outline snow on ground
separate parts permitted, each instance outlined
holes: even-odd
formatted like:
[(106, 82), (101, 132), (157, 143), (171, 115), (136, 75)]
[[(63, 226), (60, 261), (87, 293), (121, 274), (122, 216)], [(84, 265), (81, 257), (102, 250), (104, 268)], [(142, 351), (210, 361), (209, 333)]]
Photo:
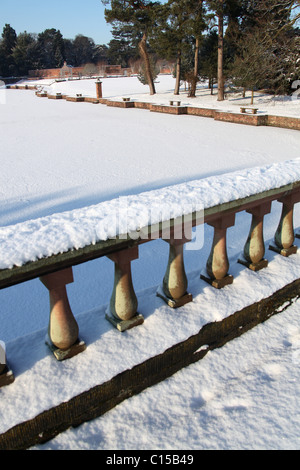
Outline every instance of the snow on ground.
[[(134, 109), (120, 109), (85, 103), (75, 103), (37, 98), (32, 91), (6, 90), (6, 105), (0, 105), (1, 172), (0, 177), (0, 224), (4, 230), (14, 224), (75, 210), (123, 196), (136, 196), (140, 193), (190, 181), (299, 158), (300, 132), (283, 129), (245, 126), (190, 116), (175, 116)], [(0, 424), (2, 431), (19, 420), (73, 394), (87, 378), (74, 384), (73, 375), (91, 367), (92, 357), (97, 357), (95, 375), (90, 377), (91, 383), (118, 372), (118, 367), (129, 367), (138, 355), (141, 360), (190, 333), (208, 321), (213, 321), (270, 293), (299, 276), (299, 254), (284, 260), (268, 250), (269, 268), (262, 273), (251, 273), (236, 263), (248, 234), (251, 215), (244, 213), (237, 215), (235, 227), (228, 229), (228, 253), (236, 282), (218, 293), (199, 280), (199, 273), (204, 268), (211, 244), (212, 228), (205, 226), (202, 249), (185, 251), (185, 261), (194, 302), (175, 312), (181, 328), (173, 330), (167, 326), (175, 324), (169, 309), (155, 297), (155, 290), (162, 280), (168, 258), (168, 246), (161, 239), (140, 246), (140, 258), (133, 263), (133, 278), (141, 310), (147, 322), (123, 336), (112, 330), (104, 319), (104, 311), (110, 297), (113, 283), (113, 263), (106, 258), (94, 261), (74, 268), (75, 283), (67, 286), (72, 309), (80, 324), (80, 329), (89, 346), (86, 352), (63, 365), (55, 363), (46, 350), (43, 340), (48, 320), (48, 294), (38, 279), (0, 291), (1, 321), (0, 339), (7, 343), (7, 352), (16, 373), (16, 383), (0, 391)], [(202, 389), (192, 385), (195, 391), (194, 397), (185, 389), (190, 405), (187, 413), (192, 413), (197, 403), (208, 402), (213, 411), (205, 405), (199, 416), (200, 422), (207, 422), (210, 415), (215, 425), (219, 414), (225, 424), (226, 438), (208, 442), (207, 446), (227, 447), (232, 422), (224, 417), (232, 416), (244, 431), (245, 425), (240, 413), (247, 419), (257, 412), (254, 406), (234, 406), (215, 393), (218, 387), (216, 374), (211, 376), (210, 367), (222, 369), (220, 352), (210, 354), (208, 367), (191, 374), (191, 380), (203, 377)], [(150, 97), (136, 78), (103, 79), (103, 96), (117, 98), (128, 94), (143, 101), (149, 101)], [(113, 445), (110, 430), (118, 426), (126, 430), (125, 421), (118, 424), (113, 417), (106, 434), (94, 427), (86, 431), (86, 447), (97, 445), (97, 438), (108, 448)], [(71, 94), (80, 93), (95, 96), (94, 79), (56, 83), (52, 88), (63, 93), (68, 86)], [(159, 93), (150, 99), (160, 103), (168, 101), (174, 85), (173, 78), (161, 76), (157, 85)], [(273, 202), (272, 213), (265, 217), (265, 240), (272, 240), (280, 215), (280, 205)], [(170, 425), (170, 432), (162, 444), (145, 439), (141, 444), (132, 443), (132, 448), (163, 445), (167, 448), (179, 448)], [(292, 116), (300, 109), (297, 101), (283, 101), (273, 106)], [(289, 431), (282, 419), (278, 440), (271, 441), (262, 435), (262, 446), (285, 446), (280, 439)], [(221, 106), (205, 89), (198, 89), (203, 99), (197, 98), (200, 107), (205, 101), (209, 107)], [(284, 342), (288, 354), (288, 336), (294, 334), (292, 343), (296, 341), (298, 324), (293, 316), (294, 333), (287, 329), (279, 341)], [(128, 352), (121, 365), (114, 356), (124, 338)], [(179, 418), (185, 414), (179, 408), (179, 395), (173, 409)], [(292, 397), (287, 414), (299, 412)], [(295, 211), (295, 228), (300, 227), (300, 214), (298, 206)], [(267, 386), (273, 384), (266, 373), (262, 382)], [(280, 378), (287, 379), (284, 362)], [(147, 434), (151, 434), (153, 423), (150, 418)], [(299, 391), (288, 388), (293, 398)], [(298, 446), (299, 442), (293, 438), (289, 445)], [(238, 106), (226, 100), (223, 106)], [(270, 371), (276, 372), (272, 357)], [(216, 431), (209, 426), (206, 436)], [(24, 401), (24, 391), (30, 395), (30, 399)], [(194, 436), (189, 445), (197, 447)], [(75, 438), (69, 433), (70, 447)], [(127, 444), (120, 438), (120, 449)], [(251, 342), (244, 347), (255, 349)], [(179, 437), (186, 432), (180, 427)], [(161, 336), (156, 336), (161, 324)], [(241, 373), (243, 385), (247, 379)], [(146, 415), (146, 400), (142, 413)], [(236, 391), (239, 397), (243, 386)], [(190, 430), (195, 437), (196, 427)], [(54, 386), (49, 394), (50, 382)]]
[(201, 179), (146, 192), (133, 196), (118, 198), (100, 204), (61, 213), (0, 228), (0, 242), (2, 249), (0, 261), (0, 269), (9, 269), (15, 266), (21, 266), (28, 262), (65, 252), (74, 248), (79, 249), (98, 242), (129, 234), (133, 239), (137, 236), (148, 237), (148, 227), (177, 218), (181, 221), (183, 216), (188, 216), (195, 212), (199, 212), (199, 220), (205, 209), (290, 184), (300, 180), (300, 159), (295, 159), (266, 166), (249, 169)]
[(115, 450), (118, 457), (118, 450), (173, 450), (175, 454), (179, 450), (300, 450), (300, 410), (299, 406), (300, 380), (300, 332), (299, 323), (300, 305), (299, 300), (284, 312), (224, 346), (218, 350), (210, 351), (203, 360), (182, 370), (169, 379), (125, 401), (103, 416), (77, 428), (69, 430), (42, 446), (35, 446), (32, 450)]
[[(268, 268), (257, 273), (246, 269), (236, 262), (231, 264), (230, 271), (235, 279), (233, 284), (221, 290), (214, 289), (199, 278), (199, 270), (189, 273), (189, 291), (193, 296), (193, 302), (175, 310), (171, 309), (155, 295), (156, 288), (152, 287), (138, 293), (139, 311), (145, 318), (144, 324), (122, 334), (111, 326), (105, 318), (105, 306), (101, 306), (77, 316), (81, 338), (87, 343), (87, 350), (74, 358), (59, 364), (49, 352), (44, 342), (47, 328), (7, 343), (7, 356), (16, 376), (15, 383), (0, 390), (0, 432), (4, 432), (12, 426), (35, 416), (43, 411), (68, 400), (78, 394), (110, 379), (119, 373), (164, 351), (175, 343), (183, 341), (199, 331), (201, 327), (210, 322), (219, 321), (244, 307), (270, 295), (276, 290), (300, 277), (300, 252), (286, 259), (268, 250), (267, 255), (269, 263)], [(299, 329), (299, 316), (292, 321)], [(253, 352), (253, 344), (249, 350), (250, 359)], [(265, 346), (258, 343), (255, 347), (259, 349)], [(120, 441), (120, 448), (126, 444)], [(199, 389), (195, 383), (195, 392)], [(272, 343), (267, 343), (270, 348)]]
[[(299, 158), (300, 136), (298, 131), (274, 128), (245, 126), (192, 116), (174, 116), (137, 109), (121, 109), (86, 103), (75, 103), (37, 98), (31, 90), (6, 90), (6, 104), (0, 106), (1, 169), (0, 178), (0, 226), (5, 227), (16, 223), (77, 209), (111, 200), (120, 196), (133, 196), (143, 192), (207, 177)], [(43, 287), (37, 279), (22, 285), (0, 291), (3, 323), (0, 336), (6, 341), (42, 328), (48, 323), (48, 299)], [(74, 268), (75, 283), (70, 288), (70, 299), (75, 315), (109, 302), (113, 277), (112, 262), (105, 258)], [(134, 263), (136, 291), (141, 290), (160, 283), (164, 273), (167, 248), (165, 242), (157, 241), (140, 247), (140, 260)], [(131, 91), (144, 94), (149, 91), (135, 78), (103, 79), (103, 96), (119, 96)], [(243, 214), (246, 219), (229, 232), (229, 255), (234, 257), (241, 250), (248, 231), (248, 214)], [(206, 244), (202, 250), (186, 252), (187, 272), (204, 268), (211, 237), (210, 228), (205, 228)], [(83, 91), (86, 86), (95, 94), (95, 83), (93, 79), (56, 83), (55, 87), (78, 87), (75, 91)], [(175, 86), (171, 76), (161, 76), (157, 85), (159, 93), (154, 97), (158, 101)], [(279, 214), (274, 202), (273, 219), (266, 227), (266, 238), (272, 238)]]
[[(179, 96), (173, 94), (174, 88), (174, 81), (172, 77), (167, 75), (159, 75), (155, 84), (157, 95), (150, 96), (148, 92), (148, 87), (141, 84), (136, 77), (118, 78), (101, 78), (102, 83), (103, 97), (117, 100), (129, 95), (134, 101), (151, 102), (158, 104), (169, 104), (169, 101), (173, 99), (180, 100), (182, 105), (208, 108), (234, 112), (239, 112), (242, 105), (250, 105), (251, 97), (251, 92), (246, 92), (245, 98), (241, 95), (243, 93), (230, 90), (227, 91), (225, 101), (217, 102), (217, 91), (215, 87), (213, 96), (207, 86), (207, 82), (199, 82), (197, 89), (196, 98), (191, 98), (187, 95), (186, 84), (182, 84)], [(299, 90), (295, 90), (290, 96), (271, 95), (265, 92), (257, 91), (254, 95), (254, 106), (258, 108), (258, 113), (267, 113), (273, 115), (278, 115), (300, 117), (300, 103)], [(44, 89), (51, 94), (62, 92), (74, 97), (77, 93), (81, 93), (85, 96), (90, 97), (96, 97), (95, 84), (95, 79), (87, 79), (83, 80), (78, 80), (53, 82), (48, 80), (34, 81), (29, 83), (36, 84)], [(120, 87), (120, 79), (122, 82), (122, 87)]]

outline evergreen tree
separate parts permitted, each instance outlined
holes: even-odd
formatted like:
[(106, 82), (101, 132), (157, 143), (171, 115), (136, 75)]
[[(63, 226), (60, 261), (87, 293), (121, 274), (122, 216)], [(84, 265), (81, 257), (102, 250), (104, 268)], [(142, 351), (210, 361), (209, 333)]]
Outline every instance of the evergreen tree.
[(204, 38), (201, 44), (199, 62), (200, 63), (199, 70), (200, 77), (208, 80), (210, 90), (212, 95), (213, 93), (214, 83), (217, 82), (217, 67), (218, 45), (218, 35), (216, 31), (212, 29)]
[(19, 34), (17, 38), (15, 46), (12, 53), (14, 60), (16, 66), (17, 74), (22, 76), (27, 75), (30, 70), (37, 68), (38, 63), (39, 59), (36, 36), (25, 32)]
[(93, 39), (87, 37), (81, 34), (77, 34), (72, 44), (73, 54), (74, 59), (72, 65), (75, 66), (80, 66), (84, 64), (90, 63), (94, 63), (96, 48), (95, 44)]
[(189, 23), (191, 16), (191, 4), (190, 0), (169, 0), (166, 4), (161, 6), (160, 13), (156, 27), (153, 36), (152, 41), (153, 47), (160, 57), (170, 60), (176, 61), (175, 78), (176, 76), (174, 94), (179, 95), (180, 82), (184, 79), (186, 74), (192, 67), (191, 55), (192, 49), (192, 45), (189, 34)]
[(47, 29), (43, 32), (38, 35), (38, 45), (40, 52), (40, 68), (54, 68), (61, 67), (65, 59), (64, 44), (63, 37), (59, 30), (53, 29)]
[(242, 35), (237, 43), (238, 49), (231, 73), (235, 84), (252, 90), (252, 103), (253, 101), (253, 90), (257, 88), (264, 88), (275, 93), (286, 93), (289, 89), (291, 77), (297, 77), (299, 73), (299, 42), (291, 21), (291, 2), (284, 0), (280, 1), (274, 0), (262, 0), (258, 3), (254, 0), (248, 0), (244, 5), (244, 15), (241, 23)]
[(138, 47), (140, 55), (144, 62), (145, 72), (151, 95), (155, 94), (155, 89), (148, 50), (148, 39), (156, 20), (155, 16), (157, 4), (159, 3), (148, 0), (108, 0), (103, 2), (107, 5), (110, 4), (110, 9), (106, 8), (105, 11), (105, 17), (107, 22), (113, 24), (116, 28), (121, 29), (121, 26), (125, 24), (131, 27), (131, 38), (134, 43), (138, 37), (139, 38)]
[(122, 24), (117, 27), (113, 24), (112, 33), (113, 39), (109, 42), (108, 47), (107, 56), (111, 64), (117, 64), (123, 67), (129, 67), (129, 62), (131, 58), (135, 59), (139, 57), (138, 48), (138, 38), (132, 38), (132, 29), (130, 25), (126, 24)]
[(211, 0), (207, 2), (209, 7), (213, 10), (217, 19), (218, 35), (218, 101), (223, 101), (224, 99), (224, 39), (224, 22), (225, 14), (224, 10), (225, 4), (225, 0)]
[(192, 33), (195, 39), (194, 60), (194, 67), (192, 76), (191, 87), (189, 97), (196, 97), (196, 86), (199, 79), (198, 77), (199, 67), (199, 54), (202, 35), (207, 26), (206, 23), (206, 18), (204, 4), (204, 0), (194, 0), (192, 7), (191, 25)]
[(6, 24), (3, 29), (2, 35), (2, 39), (0, 45), (1, 68), (1, 72), (3, 76), (7, 77), (15, 74), (16, 70), (15, 64), (13, 56), (13, 50), (16, 44), (17, 39), (17, 35), (14, 29), (8, 24)]

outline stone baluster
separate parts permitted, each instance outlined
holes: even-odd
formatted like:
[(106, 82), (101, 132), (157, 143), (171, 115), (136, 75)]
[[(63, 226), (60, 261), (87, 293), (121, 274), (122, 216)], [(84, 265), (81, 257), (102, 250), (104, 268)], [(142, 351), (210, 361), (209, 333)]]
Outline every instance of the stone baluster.
[(120, 331), (124, 331), (143, 323), (144, 319), (142, 315), (137, 313), (138, 302), (133, 287), (131, 269), (131, 262), (138, 258), (138, 246), (125, 249), (114, 253), (108, 256), (114, 263), (115, 267), (114, 280), (114, 285), (109, 307), (106, 313), (106, 318)]
[(14, 380), (14, 376), (12, 371), (9, 368), (7, 363), (6, 354), (6, 350), (5, 345), (1, 340), (0, 343), (0, 388), (7, 385), (11, 384)]
[(157, 296), (161, 297), (170, 307), (177, 308), (187, 303), (192, 301), (192, 295), (187, 292), (188, 283), (184, 265), (184, 256), (183, 252), (185, 243), (189, 242), (191, 239), (191, 228), (190, 231), (190, 236), (186, 237), (187, 228), (185, 226), (185, 234), (177, 237), (175, 231), (170, 239), (165, 240), (169, 245), (169, 257), (166, 272), (163, 281), (162, 288), (159, 288), (157, 292)]
[(207, 275), (201, 274), (201, 278), (216, 288), (219, 289), (233, 282), (233, 275), (228, 274), (229, 262), (227, 254), (226, 237), (228, 228), (234, 225), (235, 221), (235, 214), (228, 214), (220, 217), (207, 224), (214, 227), (214, 236), (211, 251), (206, 266), (206, 271)]
[(248, 237), (246, 243), (244, 247), (244, 258), (239, 259), (238, 262), (246, 266), (253, 271), (257, 271), (268, 266), (268, 261), (265, 259), (263, 259), (265, 252), (265, 248), (263, 232), (263, 221), (266, 214), (270, 213), (271, 207), (271, 202), (267, 202), (260, 205), (254, 207), (246, 211), (248, 213), (252, 215), (252, 220), (250, 229)]
[(282, 203), (282, 208), (281, 217), (274, 237), (275, 245), (271, 244), (268, 248), (286, 257), (297, 252), (297, 246), (293, 245), (294, 239), (293, 214), (294, 206), (295, 202), (298, 202), (299, 196), (296, 194), (290, 194), (277, 200)]
[(78, 335), (79, 329), (70, 307), (66, 289), (66, 285), (73, 282), (73, 277), (72, 268), (68, 268), (61, 271), (42, 276), (40, 279), (43, 284), (49, 291), (50, 307), (50, 317), (46, 342), (55, 356), (57, 360), (61, 361), (74, 356), (86, 349), (85, 343), (79, 340)]

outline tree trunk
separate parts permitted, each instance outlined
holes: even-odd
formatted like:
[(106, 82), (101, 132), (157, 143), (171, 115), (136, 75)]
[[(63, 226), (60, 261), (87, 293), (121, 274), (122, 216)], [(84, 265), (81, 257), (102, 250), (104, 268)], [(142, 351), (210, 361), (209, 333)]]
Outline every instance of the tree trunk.
[(199, 55), (199, 45), (200, 41), (199, 38), (200, 37), (196, 38), (195, 50), (194, 67), (194, 76), (191, 85), (191, 91), (189, 96), (191, 97), (195, 97), (196, 95), (196, 89), (198, 73)]
[(224, 83), (223, 66), (224, 44), (224, 27), (223, 6), (224, 0), (220, 0), (220, 9), (218, 13), (218, 101), (223, 101), (224, 99)]
[(154, 95), (156, 92), (154, 84), (153, 76), (152, 75), (149, 57), (147, 50), (146, 43), (146, 41), (147, 37), (145, 32), (139, 44), (139, 50), (145, 66), (145, 72), (148, 83), (150, 90), (150, 95)]
[(179, 95), (180, 82), (181, 64), (181, 48), (179, 48), (177, 52), (176, 72), (176, 80), (175, 84), (174, 95)]

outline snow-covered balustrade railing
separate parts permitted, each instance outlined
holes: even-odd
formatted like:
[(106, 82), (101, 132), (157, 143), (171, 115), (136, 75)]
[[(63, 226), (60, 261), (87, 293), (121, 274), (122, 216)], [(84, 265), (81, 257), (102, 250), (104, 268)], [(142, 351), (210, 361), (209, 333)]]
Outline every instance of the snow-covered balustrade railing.
[[(279, 201), (282, 205), (281, 217), (274, 235), (274, 244), (269, 247), (285, 257), (295, 252), (293, 218), (294, 205), (300, 201), (300, 159), (264, 166), (180, 184), (131, 196), (119, 198), (92, 206), (0, 228), (0, 289), (38, 277), (50, 293), (50, 316), (47, 342), (58, 360), (66, 359), (85, 349), (85, 345), (79, 338), (78, 326), (70, 307), (67, 294), (66, 285), (73, 282), (72, 266), (104, 256), (109, 257), (115, 264), (115, 277), (113, 290), (106, 316), (109, 321), (121, 331), (143, 323), (143, 316), (137, 313), (138, 306), (131, 275), (131, 262), (138, 258), (138, 245), (162, 237), (169, 245), (169, 257), (164, 278), (157, 294), (165, 300), (170, 307), (179, 307), (193, 299), (188, 292), (187, 278), (184, 265), (184, 244), (192, 240), (192, 227), (206, 223), (215, 228), (211, 250), (206, 266), (206, 272), (200, 276), (217, 289), (234, 282), (230, 273), (226, 242), (227, 228), (234, 225), (236, 212), (246, 211), (252, 214), (252, 222), (240, 262), (254, 271), (267, 267), (263, 229), (264, 215), (270, 212), (272, 201)], [(0, 384), (12, 382), (12, 374), (7, 375), (7, 366), (0, 367)]]

